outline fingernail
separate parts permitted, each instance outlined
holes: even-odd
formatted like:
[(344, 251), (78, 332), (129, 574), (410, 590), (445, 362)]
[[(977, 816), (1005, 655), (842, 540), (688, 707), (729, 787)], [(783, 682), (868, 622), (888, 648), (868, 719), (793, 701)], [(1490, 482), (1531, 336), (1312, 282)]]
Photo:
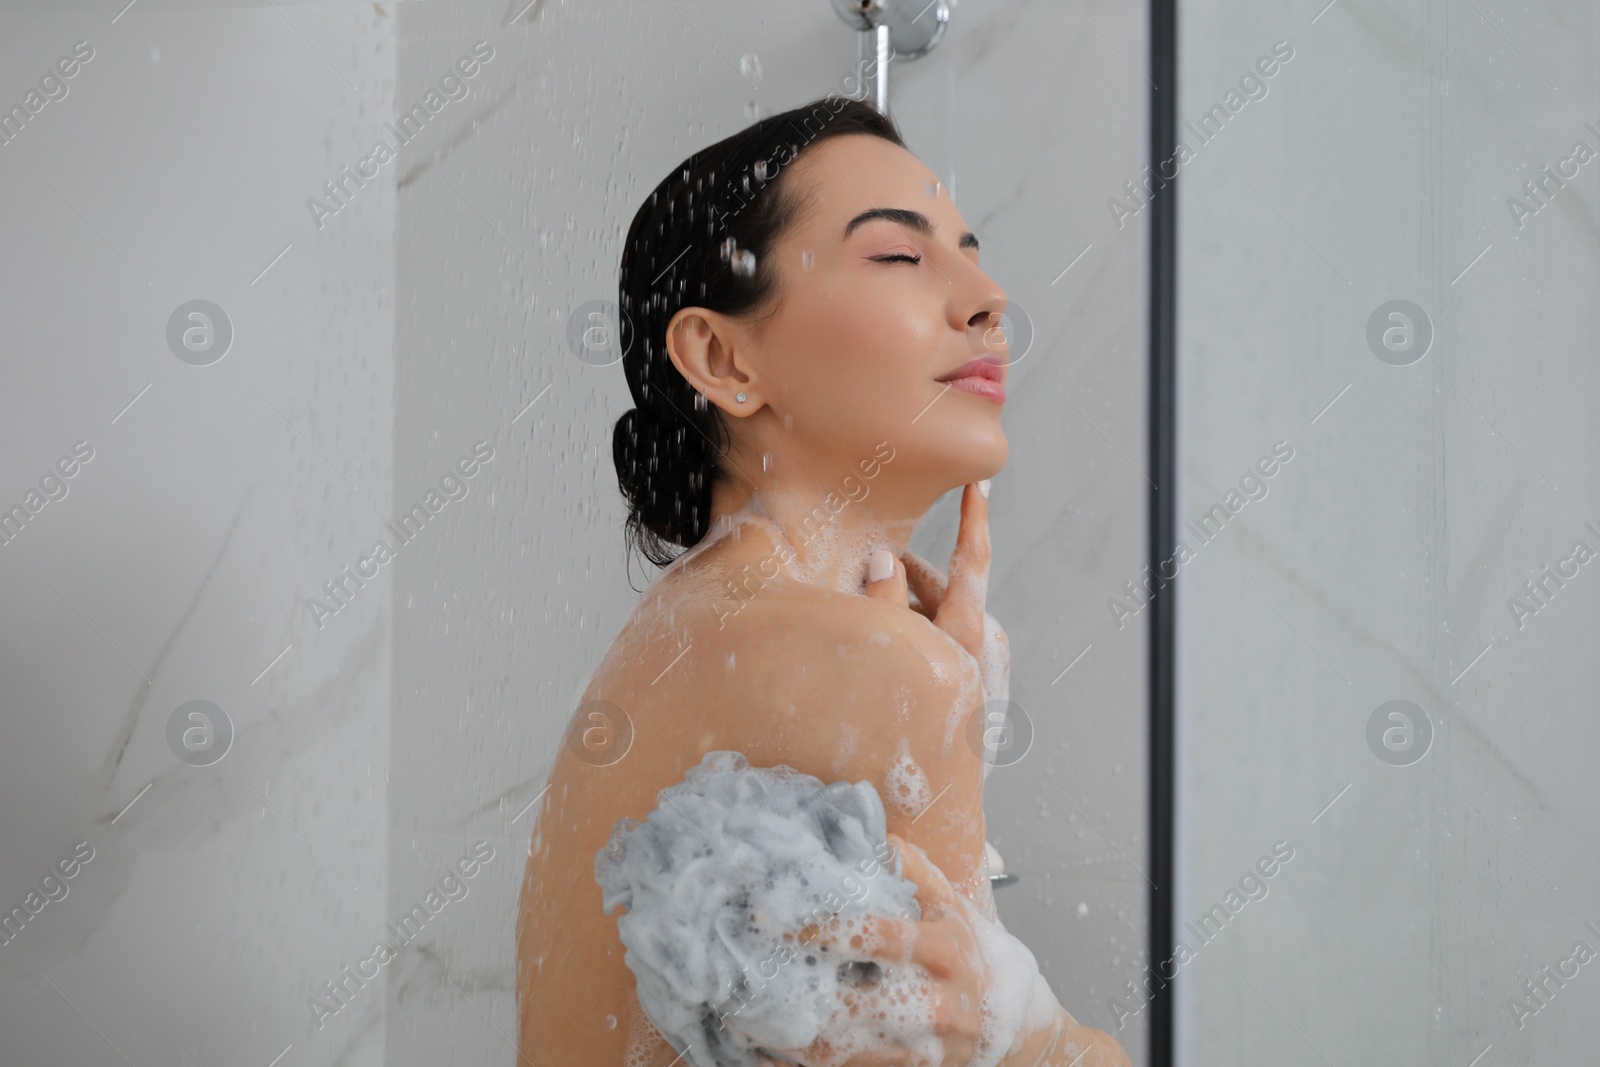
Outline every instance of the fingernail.
[(989, 496), (991, 483), (990, 479), (982, 479), (977, 484), (978, 490), (984, 499), (988, 500)]
[(874, 552), (870, 559), (868, 580), (874, 582), (887, 579), (893, 576), (895, 570), (894, 565), (894, 556), (886, 549), (880, 548)]

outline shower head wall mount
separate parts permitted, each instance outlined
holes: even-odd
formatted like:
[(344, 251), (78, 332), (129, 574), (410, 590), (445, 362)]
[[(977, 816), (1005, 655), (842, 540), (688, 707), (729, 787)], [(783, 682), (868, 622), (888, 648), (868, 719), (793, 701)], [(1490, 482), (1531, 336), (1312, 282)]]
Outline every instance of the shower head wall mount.
[(858, 31), (858, 64), (863, 76), (865, 95), (881, 113), (888, 113), (888, 76), (890, 59), (911, 60), (926, 54), (942, 37), (951, 15), (947, 0), (831, 0), (834, 11), (848, 25)]

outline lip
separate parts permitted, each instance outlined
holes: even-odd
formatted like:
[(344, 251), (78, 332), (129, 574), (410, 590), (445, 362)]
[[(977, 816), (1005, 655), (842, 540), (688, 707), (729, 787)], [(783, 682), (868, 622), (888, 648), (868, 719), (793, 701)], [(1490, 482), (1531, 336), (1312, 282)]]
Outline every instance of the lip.
[(952, 388), (982, 396), (1003, 404), (1006, 398), (1003, 382), (1005, 376), (1006, 364), (996, 356), (984, 355), (971, 360), (936, 380)]

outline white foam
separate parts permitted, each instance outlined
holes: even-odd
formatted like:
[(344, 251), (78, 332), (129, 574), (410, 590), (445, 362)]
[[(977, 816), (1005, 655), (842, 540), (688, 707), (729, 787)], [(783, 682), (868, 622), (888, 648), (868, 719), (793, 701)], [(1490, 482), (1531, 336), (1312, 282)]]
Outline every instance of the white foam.
[(863, 1008), (854, 982), (863, 972), (826, 944), (783, 940), (783, 934), (839, 916), (842, 936), (862, 932), (861, 919), (870, 915), (919, 918), (914, 885), (881, 863), (888, 854), (883, 804), (869, 782), (825, 784), (788, 767), (752, 768), (739, 752), (712, 751), (678, 785), (668, 788), (644, 822), (621, 819), (594, 860), (605, 912), (627, 905), (617, 924), (643, 1010), (662, 1035), (697, 1067), (754, 1067), (761, 1049), (802, 1049), (824, 1036), (842, 1058), (899, 1042), (895, 1026), (933, 1053), (933, 1006), (918, 988), (915, 968), (882, 968), (871, 1011)]
[(1060, 1024), (1064, 1012), (1038, 968), (1036, 959), (1029, 948), (961, 894), (960, 900), (972, 924), (989, 974), (989, 984), (982, 1003), (982, 1030), (980, 1040), (968, 1067), (995, 1067), (1021, 1039), (1041, 1028)]
[(1004, 636), (1003, 628), (993, 616), (986, 612), (984, 618), (985, 626), (979, 659), (980, 671), (986, 701), (1009, 701), (1009, 670), (1010, 660), (1008, 643)]
[(927, 776), (911, 756), (908, 738), (902, 737), (897, 748), (894, 760), (885, 775), (884, 794), (888, 804), (901, 814), (913, 817), (921, 814), (931, 801), (932, 791)]
[(623, 1067), (649, 1067), (654, 1044), (659, 1035), (635, 997), (630, 1008), (629, 1036)]

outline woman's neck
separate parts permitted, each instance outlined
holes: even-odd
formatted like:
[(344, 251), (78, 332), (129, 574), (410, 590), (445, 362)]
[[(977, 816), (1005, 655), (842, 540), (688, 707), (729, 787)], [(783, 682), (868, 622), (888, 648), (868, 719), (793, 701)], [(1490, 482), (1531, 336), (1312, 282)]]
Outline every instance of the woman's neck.
[(919, 505), (894, 500), (892, 494), (857, 475), (829, 484), (813, 478), (765, 479), (757, 486), (739, 472), (718, 482), (713, 489), (712, 522), (704, 543), (714, 542), (746, 522), (763, 527), (794, 560), (785, 570), (800, 581), (845, 592), (860, 592), (865, 581), (870, 558), (875, 549), (886, 548), (897, 558), (906, 551), (912, 532), (932, 501)]

